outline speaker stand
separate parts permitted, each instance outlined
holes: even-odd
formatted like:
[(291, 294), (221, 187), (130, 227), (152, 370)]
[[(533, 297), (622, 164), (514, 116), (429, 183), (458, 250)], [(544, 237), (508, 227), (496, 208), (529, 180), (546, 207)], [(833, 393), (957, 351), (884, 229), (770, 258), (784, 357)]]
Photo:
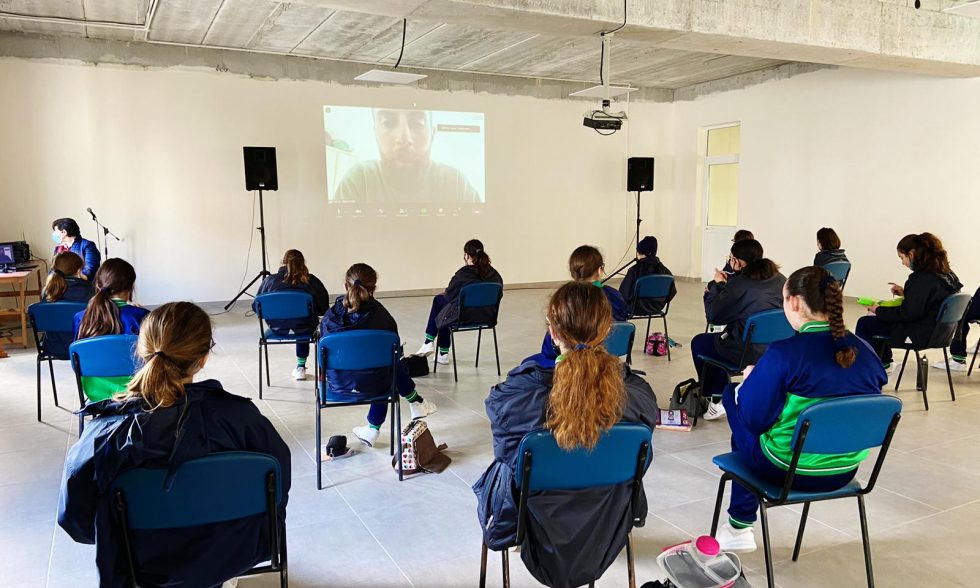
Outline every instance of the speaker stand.
[(236, 303), (239, 298), (246, 294), (253, 296), (247, 292), (257, 281), (261, 280), (270, 275), (271, 275), (267, 268), (267, 261), (266, 242), (264, 222), (264, 211), (263, 190), (258, 190), (260, 214), (260, 225), (256, 228), (260, 233), (262, 257), (262, 270), (223, 308), (226, 312)]
[[(636, 190), (636, 229), (634, 242), (636, 247), (638, 247), (640, 240), (640, 228), (642, 220), (640, 216), (641, 198), (640, 199), (641, 192)], [(634, 250), (634, 258), (626, 263), (615, 271), (602, 280), (603, 285), (617, 275), (638, 262), (639, 258), (635, 254), (635, 248)]]

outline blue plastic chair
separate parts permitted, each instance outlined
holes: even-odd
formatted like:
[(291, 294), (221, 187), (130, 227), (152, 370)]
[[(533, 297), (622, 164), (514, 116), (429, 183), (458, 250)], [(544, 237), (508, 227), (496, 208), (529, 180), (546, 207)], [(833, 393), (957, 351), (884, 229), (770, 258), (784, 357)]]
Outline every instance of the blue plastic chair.
[[(113, 377), (132, 376), (138, 368), (135, 352), (138, 339), (138, 335), (107, 335), (74, 341), (69, 348), (71, 363), (75, 376), (81, 410), (85, 406), (87, 397), (82, 382), (82, 377)], [(84, 416), (79, 413), (79, 437), (82, 433), (84, 428)]]
[[(754, 494), (759, 499), (768, 585), (771, 588), (775, 586), (771, 554), (767, 508), (800, 503), (804, 504), (792, 559), (796, 561), (799, 555), (810, 503), (836, 499), (854, 497), (858, 501), (867, 578), (869, 587), (874, 587), (873, 572), (864, 496), (873, 490), (901, 415), (902, 403), (895, 397), (879, 395), (864, 395), (830, 399), (804, 409), (800, 414), (792, 438), (793, 456), (783, 484), (774, 484), (761, 477), (735, 452), (716, 456), (713, 461), (723, 472), (716, 500), (711, 529), (712, 537), (716, 534), (725, 485), (730, 479)], [(867, 485), (862, 487), (856, 479), (840, 489), (827, 492), (808, 492), (793, 490), (791, 486), (796, 473), (801, 453), (818, 454), (839, 454), (863, 451), (875, 447), (881, 447)]]
[(27, 310), (37, 352), (36, 362), (37, 404), (37, 421), (41, 423), (41, 365), (44, 360), (48, 362), (55, 407), (59, 406), (56, 384), (53, 369), (53, 360), (69, 360), (70, 356), (56, 353), (46, 345), (52, 335), (63, 338), (70, 342), (73, 332), (73, 322), (75, 314), (85, 310), (87, 304), (79, 302), (38, 302), (29, 306)]
[(612, 327), (609, 334), (604, 342), (604, 345), (609, 353), (618, 357), (624, 357), (627, 364), (631, 364), (631, 351), (635, 337), (636, 327), (632, 322), (613, 322)]
[[(633, 513), (633, 527), (641, 522), (636, 510), (643, 477), (652, 459), (652, 430), (643, 424), (620, 422), (602, 435), (598, 443), (591, 451), (583, 448), (567, 451), (559, 447), (550, 431), (538, 430), (527, 433), (520, 442), (515, 470), (515, 485), (519, 489), (516, 546), (523, 543), (526, 530), (527, 502), (531, 492), (558, 490), (580, 490), (632, 482), (631, 508)], [(630, 532), (627, 543), (627, 556), (629, 587), (635, 587), (635, 576), (632, 535)], [(482, 543), (480, 588), (485, 588), (488, 550), (487, 544)], [(508, 548), (501, 552), (504, 587), (510, 586)]]
[[(937, 313), (937, 322), (927, 343), (923, 346), (917, 347), (911, 344), (904, 344), (892, 345), (893, 349), (904, 349), (905, 353), (900, 371), (894, 389), (898, 391), (910, 353), (915, 352), (917, 366), (921, 364), (920, 352), (930, 349), (942, 349), (945, 362), (948, 382), (952, 401), (955, 401), (955, 392), (949, 362), (948, 348), (951, 344), (969, 307), (972, 297), (966, 293), (957, 293), (946, 298)], [(925, 410), (928, 410), (927, 385), (927, 375), (919, 372), (917, 388), (922, 392)]]
[[(177, 470), (171, 488), (166, 487), (167, 470), (159, 468), (141, 468), (129, 470), (118, 476), (109, 488), (117, 525), (122, 538), (128, 574), (132, 586), (137, 586), (139, 572), (130, 534), (130, 530), (159, 530), (203, 526), (263, 514), (267, 515), (270, 550), (270, 564), (255, 567), (239, 575), (246, 576), (278, 571), (282, 588), (288, 585), (288, 572), (286, 542), (286, 526), (278, 513), (283, 499), (280, 463), (267, 454), (239, 451), (231, 451), (213, 454), (186, 462)], [(173, 545), (172, 550), (183, 558), (194, 557), (192, 546)]]
[[(263, 350), (265, 365), (265, 385), (271, 386), (269, 363), (268, 346), (302, 343), (313, 344), (317, 338), (316, 332), (306, 335), (289, 334), (285, 335), (276, 334), (271, 328), (267, 328), (265, 321), (272, 320), (297, 320), (308, 319), (311, 324), (315, 323), (317, 318), (313, 298), (309, 293), (297, 291), (277, 291), (258, 295), (255, 299), (253, 305), (259, 321), (260, 335), (258, 342), (259, 356), (259, 398), (263, 398)], [(314, 359), (315, 382), (317, 378), (316, 364)]]
[(823, 266), (826, 271), (841, 285), (841, 289), (843, 290), (850, 272), (851, 270), (851, 263), (846, 261), (839, 261), (837, 262), (833, 262)]
[[(647, 319), (646, 334), (642, 341), (644, 346), (649, 337), (652, 319), (659, 318), (663, 319), (665, 337), (669, 340), (669, 333), (667, 323), (667, 316), (669, 309), (669, 296), (675, 281), (673, 275), (647, 275), (639, 278), (634, 285), (629, 319)], [(645, 300), (665, 303), (660, 313), (651, 314), (637, 313), (637, 304)], [(668, 343), (667, 350), (668, 361), (671, 361), (670, 348)]]
[[(392, 455), (397, 454), (399, 480), (403, 480), (400, 399), (397, 389), (397, 380), (395, 374), (401, 354), (400, 342), (397, 333), (381, 330), (353, 330), (326, 335), (317, 342), (317, 353), (324, 377), (317, 380), (315, 404), (317, 471), (317, 488), (322, 489), (321, 413), (322, 409), (367, 405), (381, 401), (389, 403), (390, 445)], [(330, 390), (328, 374), (329, 370), (348, 371), (379, 370), (390, 370), (391, 377), (388, 390), (381, 394), (356, 393)]]
[[(455, 333), (476, 330), (478, 335), (475, 365), (478, 369), (482, 329), (492, 329), (498, 377), (501, 374), (496, 329), (499, 307), (503, 292), (503, 288), (501, 284), (485, 282), (483, 283), (471, 284), (462, 288), (458, 298), (460, 309), (459, 319), (447, 327), (450, 331), (454, 376), (454, 381), (458, 382), (458, 376), (455, 349)], [(485, 322), (475, 322), (467, 320), (468, 311), (487, 308), (492, 309), (492, 320)], [(434, 360), (432, 372), (436, 373), (438, 361)]]
[[(739, 364), (735, 365), (721, 360), (704, 356), (698, 356), (704, 362), (699, 381), (703, 383), (708, 368), (712, 367), (723, 373), (729, 383), (733, 377), (740, 376), (745, 368), (749, 350), (754, 345), (768, 345), (774, 342), (792, 337), (796, 333), (788, 321), (782, 309), (773, 309), (753, 314), (747, 319), (742, 341), (742, 352)], [(695, 414), (693, 425), (697, 424), (699, 415)]]

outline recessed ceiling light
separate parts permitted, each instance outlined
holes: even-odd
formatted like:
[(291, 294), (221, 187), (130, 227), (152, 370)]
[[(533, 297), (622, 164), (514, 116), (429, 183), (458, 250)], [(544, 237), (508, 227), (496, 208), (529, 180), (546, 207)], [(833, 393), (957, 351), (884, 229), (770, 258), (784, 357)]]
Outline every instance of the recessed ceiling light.
[(365, 82), (372, 82), (398, 84), (407, 84), (412, 83), (427, 77), (427, 75), (407, 73), (384, 70), (373, 69), (354, 78), (355, 80)]
[(955, 5), (942, 10), (943, 12), (967, 16), (977, 17), (980, 18), (980, 0), (974, 0), (963, 4)]
[(572, 93), (570, 96), (578, 97), (597, 98), (601, 98), (621, 96), (638, 89), (638, 88), (619, 86), (609, 86), (608, 88), (602, 85), (597, 85), (590, 88)]

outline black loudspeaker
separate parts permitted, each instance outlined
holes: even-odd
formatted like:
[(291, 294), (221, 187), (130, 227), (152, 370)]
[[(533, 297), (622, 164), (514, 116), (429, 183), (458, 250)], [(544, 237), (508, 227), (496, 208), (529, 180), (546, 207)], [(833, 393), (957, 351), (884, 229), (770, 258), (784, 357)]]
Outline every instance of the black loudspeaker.
[(633, 192), (652, 191), (654, 186), (654, 157), (630, 157), (628, 160), (628, 169), (627, 188), (629, 192)]
[(246, 190), (252, 191), (256, 190), (273, 191), (278, 190), (278, 184), (276, 158), (276, 151), (274, 147), (243, 147)]

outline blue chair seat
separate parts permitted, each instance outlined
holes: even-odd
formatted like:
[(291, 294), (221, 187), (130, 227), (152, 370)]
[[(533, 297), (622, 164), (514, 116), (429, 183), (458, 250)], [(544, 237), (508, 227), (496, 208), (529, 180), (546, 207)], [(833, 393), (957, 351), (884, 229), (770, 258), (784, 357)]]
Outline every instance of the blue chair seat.
[(309, 334), (304, 335), (288, 334), (283, 335), (275, 333), (272, 329), (266, 329), (264, 332), (264, 339), (272, 341), (287, 341), (308, 340), (312, 341), (313, 335)]
[[(768, 499), (774, 501), (779, 500), (782, 495), (783, 486), (781, 482), (776, 484), (756, 474), (750, 466), (736, 453), (728, 453), (713, 457), (712, 462), (721, 469), (746, 482), (762, 493)], [(836, 491), (811, 492), (790, 490), (786, 503), (817, 501), (858, 495), (861, 490), (861, 485), (857, 480), (853, 480), (848, 484)]]
[(736, 375), (741, 373), (741, 371), (737, 365), (714, 358), (701, 355), (699, 355), (699, 359), (705, 362), (719, 367), (728, 371), (732, 375)]

